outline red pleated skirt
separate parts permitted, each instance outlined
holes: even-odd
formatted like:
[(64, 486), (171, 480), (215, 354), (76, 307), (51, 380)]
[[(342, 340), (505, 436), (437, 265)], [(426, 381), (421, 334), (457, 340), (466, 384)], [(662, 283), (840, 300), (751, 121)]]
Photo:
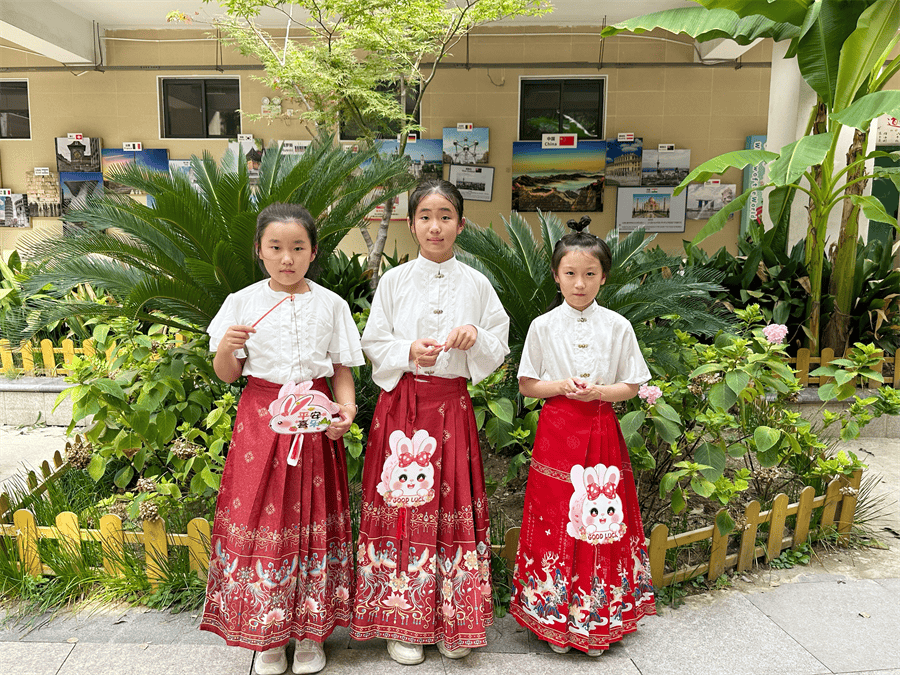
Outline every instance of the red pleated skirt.
[[(352, 562), (352, 535), (349, 510), (345, 453), (342, 441), (333, 442), (322, 433), (305, 433), (297, 466), (289, 466), (286, 461), (294, 435), (277, 434), (269, 428), (269, 404), (277, 397), (280, 385), (250, 376), (239, 402), (233, 435), (223, 474), (211, 540), (211, 556), (205, 606), (200, 628), (221, 635), (227, 643), (259, 651), (286, 644), (290, 638), (324, 641), (336, 625), (348, 626), (352, 608), (353, 575)], [(312, 387), (332, 397), (324, 379), (319, 378)]]
[(490, 575), (489, 519), (482, 461), (473, 411), (464, 378), (449, 379), (406, 374), (394, 390), (380, 393), (369, 436), (363, 478), (363, 500), (357, 556), (356, 599), (350, 635), (359, 641), (376, 637), (426, 644), (442, 641), (448, 649), (485, 646), (486, 628), (493, 620)]
[(656, 613), (650, 568), (630, 460), (613, 408), (609, 403), (574, 401), (561, 396), (547, 399), (540, 415), (526, 491), (523, 518), (513, 580), (511, 612), (518, 622), (542, 639), (561, 646), (572, 646), (580, 650), (604, 649), (635, 629), (640, 618)]

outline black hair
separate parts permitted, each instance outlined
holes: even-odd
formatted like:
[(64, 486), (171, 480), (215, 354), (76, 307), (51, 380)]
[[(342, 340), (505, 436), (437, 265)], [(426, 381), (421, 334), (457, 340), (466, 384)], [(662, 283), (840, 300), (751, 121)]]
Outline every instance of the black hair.
[(317, 227), (314, 219), (307, 209), (300, 204), (282, 203), (277, 202), (269, 205), (260, 211), (258, 215), (254, 240), (255, 246), (255, 256), (261, 269), (266, 272), (263, 261), (259, 257), (263, 234), (268, 226), (275, 222), (293, 222), (304, 227), (307, 233), (313, 253), (317, 250)]
[(441, 179), (425, 179), (418, 183), (411, 194), (408, 200), (408, 218), (411, 223), (415, 218), (415, 213), (419, 203), (426, 197), (432, 194), (437, 194), (447, 199), (454, 207), (460, 220), (463, 220), (463, 208), (464, 200), (460, 192), (456, 186), (448, 181)]
[[(551, 259), (551, 268), (554, 274), (557, 274), (562, 258), (568, 253), (574, 250), (579, 250), (595, 256), (600, 263), (604, 276), (608, 276), (612, 262), (612, 255), (610, 247), (603, 239), (585, 231), (591, 221), (590, 216), (583, 216), (577, 223), (573, 218), (566, 223), (573, 231), (563, 236), (556, 242)], [(562, 304), (563, 300), (562, 292), (558, 290), (556, 297), (549, 307), (548, 311)]]

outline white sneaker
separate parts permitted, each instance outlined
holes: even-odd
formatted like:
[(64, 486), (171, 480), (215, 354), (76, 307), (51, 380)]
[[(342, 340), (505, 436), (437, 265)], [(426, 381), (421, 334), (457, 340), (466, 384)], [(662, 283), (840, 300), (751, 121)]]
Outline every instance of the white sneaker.
[(294, 653), (292, 671), (296, 675), (300, 675), (316, 673), (322, 670), (326, 664), (326, 659), (322, 644), (308, 638), (297, 642)]
[(424, 661), (424, 650), (422, 645), (402, 642), (394, 640), (387, 640), (387, 650), (392, 659), (396, 662), (405, 665), (415, 665)]
[(572, 646), (560, 646), (555, 644), (551, 642), (547, 642), (552, 651), (558, 654), (565, 654), (569, 652)]
[(257, 653), (254, 660), (254, 670), (257, 675), (280, 675), (286, 671), (288, 666), (285, 651), (285, 646), (278, 647)]
[(590, 649), (586, 652), (588, 656), (595, 657), (597, 657), (602, 656), (605, 650), (599, 649)]
[(471, 648), (462, 647), (451, 650), (445, 647), (443, 641), (441, 641), (436, 643), (439, 651), (445, 657), (452, 659), (460, 659), (468, 656), (471, 652)]

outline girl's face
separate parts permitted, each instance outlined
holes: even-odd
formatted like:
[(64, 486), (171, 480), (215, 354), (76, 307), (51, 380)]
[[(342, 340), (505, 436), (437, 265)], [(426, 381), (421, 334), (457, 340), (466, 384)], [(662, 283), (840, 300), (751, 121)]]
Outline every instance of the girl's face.
[(311, 263), (316, 258), (316, 251), (312, 248), (306, 228), (302, 225), (293, 221), (285, 222), (277, 221), (269, 224), (262, 233), (261, 242), (257, 253), (270, 277), (269, 284), (272, 290), (294, 294), (308, 290), (304, 278)]
[(453, 255), (452, 250), (456, 237), (463, 230), (465, 219), (460, 219), (454, 206), (448, 199), (436, 193), (432, 193), (423, 198), (417, 206), (415, 213), (414, 220), (410, 222), (410, 229), (419, 244), (421, 255), (429, 260), (439, 263), (449, 260)]
[(579, 311), (586, 309), (595, 299), (601, 286), (605, 283), (606, 276), (603, 271), (602, 266), (598, 258), (587, 251), (576, 249), (568, 252), (562, 256), (558, 269), (554, 273), (554, 277), (567, 304)]

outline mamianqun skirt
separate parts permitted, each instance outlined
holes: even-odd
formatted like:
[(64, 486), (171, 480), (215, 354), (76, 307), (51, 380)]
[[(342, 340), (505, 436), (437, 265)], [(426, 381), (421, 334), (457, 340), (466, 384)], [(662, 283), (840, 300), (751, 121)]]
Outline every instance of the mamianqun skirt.
[(369, 437), (363, 477), (363, 501), (357, 557), (356, 603), (351, 624), (351, 636), (361, 640), (379, 637), (426, 645), (442, 641), (448, 649), (485, 646), (487, 626), (493, 623), (490, 572), (489, 518), (483, 468), (475, 421), (464, 378), (448, 379), (406, 374), (394, 390), (380, 393)]
[[(250, 376), (239, 402), (231, 444), (223, 474), (211, 540), (211, 557), (202, 629), (221, 635), (228, 644), (260, 651), (288, 643), (290, 638), (324, 641), (336, 625), (348, 625), (351, 614), (353, 583), (351, 526), (348, 499), (346, 461), (342, 441), (333, 442), (322, 433), (305, 433), (297, 466), (289, 466), (286, 461), (294, 435), (277, 434), (269, 428), (269, 405), (278, 395), (280, 385)], [(324, 379), (317, 379), (312, 387), (331, 397)]]
[(511, 612), (518, 622), (542, 639), (561, 646), (572, 646), (580, 650), (604, 649), (635, 629), (640, 617), (655, 614), (654, 592), (630, 459), (617, 420), (610, 403), (574, 401), (561, 396), (548, 399), (541, 411), (525, 496), (524, 513), (514, 573)]

